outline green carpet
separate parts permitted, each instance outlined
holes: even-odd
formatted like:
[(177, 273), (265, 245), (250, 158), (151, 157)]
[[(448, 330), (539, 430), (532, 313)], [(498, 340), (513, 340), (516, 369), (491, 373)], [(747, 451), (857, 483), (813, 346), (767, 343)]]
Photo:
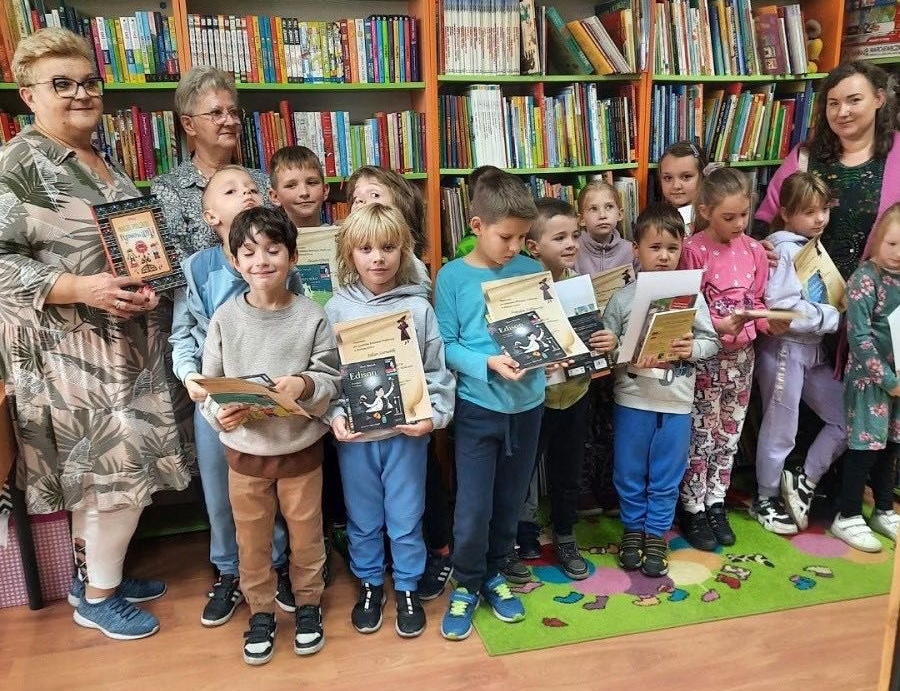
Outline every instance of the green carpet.
[(744, 511), (732, 511), (730, 520), (737, 536), (737, 545), (711, 553), (694, 550), (675, 532), (670, 533), (670, 572), (665, 578), (651, 579), (619, 568), (615, 559), (622, 526), (616, 518), (584, 519), (576, 528), (579, 547), (590, 563), (591, 575), (584, 581), (569, 581), (557, 567), (551, 548), (544, 546), (544, 559), (527, 562), (532, 567), (533, 583), (512, 587), (522, 599), (528, 616), (522, 623), (508, 624), (498, 621), (486, 606), (480, 606), (474, 622), (489, 654), (497, 655), (824, 603), (884, 594), (890, 589), (893, 553), (890, 542), (882, 538), (885, 548), (879, 555), (855, 551), (816, 526), (799, 535), (786, 538), (769, 533)]

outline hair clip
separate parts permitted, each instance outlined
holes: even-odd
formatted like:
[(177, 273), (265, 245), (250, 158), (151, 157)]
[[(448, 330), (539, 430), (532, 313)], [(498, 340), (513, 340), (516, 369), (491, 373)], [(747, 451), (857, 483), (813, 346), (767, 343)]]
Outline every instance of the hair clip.
[(709, 175), (714, 171), (720, 168), (724, 167), (722, 163), (718, 162), (709, 162), (704, 168), (702, 172), (703, 176), (705, 177)]
[(692, 142), (688, 144), (690, 145), (689, 146), (693, 156), (698, 159), (701, 157), (700, 154), (699, 150), (696, 145)]

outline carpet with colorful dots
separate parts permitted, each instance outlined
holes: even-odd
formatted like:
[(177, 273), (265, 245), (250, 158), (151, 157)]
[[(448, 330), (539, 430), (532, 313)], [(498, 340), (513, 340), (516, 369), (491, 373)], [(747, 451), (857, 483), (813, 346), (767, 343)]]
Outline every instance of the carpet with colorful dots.
[(544, 545), (542, 559), (526, 562), (532, 571), (532, 582), (511, 588), (521, 597), (528, 615), (522, 623), (509, 624), (498, 621), (486, 606), (479, 607), (475, 619), (476, 628), (491, 656), (787, 609), (888, 593), (890, 587), (893, 553), (892, 544), (883, 537), (884, 551), (873, 555), (853, 550), (826, 532), (826, 526), (813, 526), (801, 534), (783, 538), (765, 531), (745, 510), (732, 510), (729, 518), (738, 539), (735, 546), (705, 553), (694, 549), (674, 530), (666, 536), (670, 547), (669, 572), (665, 577), (653, 579), (619, 568), (616, 558), (622, 525), (615, 519), (602, 517), (582, 520), (576, 530), (580, 552), (589, 561), (590, 575), (586, 580), (570, 581), (557, 566), (551, 545)]

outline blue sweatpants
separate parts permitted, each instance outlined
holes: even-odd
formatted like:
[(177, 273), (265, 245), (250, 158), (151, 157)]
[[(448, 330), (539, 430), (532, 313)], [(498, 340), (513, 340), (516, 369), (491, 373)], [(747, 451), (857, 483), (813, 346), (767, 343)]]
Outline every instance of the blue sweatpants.
[(508, 414), (492, 411), (457, 397), (455, 411), (455, 455), (457, 488), (453, 530), (454, 542), (452, 557), (455, 577), (459, 585), (472, 593), (479, 592), (483, 584), (499, 573), (509, 552), (514, 548), (519, 515), (526, 497), (534, 467), (544, 405), (520, 413)]
[(375, 585), (384, 584), (385, 555), (383, 534), (386, 528), (391, 547), (394, 588), (398, 590), (415, 591), (424, 570), (426, 553), (422, 532), (422, 518), (424, 510), (428, 437), (411, 437), (401, 434), (381, 441), (336, 442), (346, 507), (351, 571), (362, 581)]
[(681, 482), (688, 464), (691, 435), (691, 413), (673, 414), (640, 410), (616, 404), (614, 408), (614, 463), (613, 482), (620, 499), (620, 517), (626, 531), (637, 531), (660, 537), (671, 528)]

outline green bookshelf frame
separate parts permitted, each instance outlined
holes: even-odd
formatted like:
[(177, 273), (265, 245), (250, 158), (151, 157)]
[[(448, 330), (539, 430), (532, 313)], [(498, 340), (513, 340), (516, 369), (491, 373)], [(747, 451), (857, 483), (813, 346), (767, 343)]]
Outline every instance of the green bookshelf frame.
[(543, 83), (583, 83), (594, 82), (598, 83), (609, 82), (619, 83), (626, 82), (635, 82), (641, 79), (640, 74), (582, 75), (456, 75), (440, 74), (438, 78), (438, 83), (455, 84), (465, 84), (469, 83), (482, 84), (511, 84), (522, 83), (526, 84)]
[[(622, 170), (631, 170), (639, 168), (637, 163), (625, 163), (623, 164), (606, 164), (590, 166), (583, 166), (548, 168), (506, 168), (507, 172), (518, 175), (540, 175), (563, 174), (580, 174)], [(465, 176), (470, 174), (475, 168), (440, 168), (440, 176)]]
[(688, 84), (703, 83), (759, 83), (782, 82), (794, 82), (821, 79), (826, 77), (828, 73), (813, 73), (809, 74), (767, 75), (652, 75), (653, 83), (684, 83)]
[[(361, 91), (369, 92), (388, 91), (417, 91), (426, 89), (426, 82), (416, 82), (380, 83), (341, 83), (337, 82), (321, 83), (300, 83), (294, 84), (272, 83), (236, 83), (237, 91), (282, 92), (280, 91), (323, 92)], [(149, 83), (104, 83), (104, 91), (173, 91), (178, 87), (178, 82), (151, 82)], [(18, 85), (14, 83), (2, 82), (0, 86), (0, 91), (11, 91), (18, 90)]]
[[(784, 159), (762, 159), (760, 160), (751, 160), (727, 162), (716, 162), (726, 167), (743, 168), (772, 167), (781, 165)], [(649, 169), (658, 169), (660, 163), (656, 162), (651, 162), (648, 166)]]
[(900, 65), (900, 54), (895, 56), (876, 57), (870, 58), (860, 58), (863, 60), (870, 63), (878, 65)]

